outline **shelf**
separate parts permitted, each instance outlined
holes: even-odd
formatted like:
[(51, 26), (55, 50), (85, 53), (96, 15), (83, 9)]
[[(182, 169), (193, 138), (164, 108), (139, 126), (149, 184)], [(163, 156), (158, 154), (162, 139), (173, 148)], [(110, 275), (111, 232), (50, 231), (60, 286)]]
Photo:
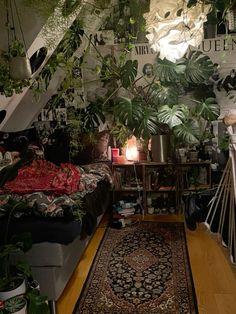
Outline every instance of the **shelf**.
[(146, 192), (168, 192), (172, 191), (175, 192), (176, 190), (177, 189), (173, 186), (169, 187), (162, 187), (154, 189), (146, 189)]
[(130, 192), (128, 191), (133, 192), (143, 191), (143, 188), (136, 188), (138, 187), (132, 188), (127, 188), (129, 187), (125, 188), (121, 187), (123, 188), (117, 189), (118, 188), (114, 189), (113, 190), (113, 191), (120, 192)]
[[(112, 163), (112, 170), (115, 182), (113, 192), (113, 201), (124, 200), (128, 198), (134, 199), (141, 198), (141, 202), (145, 215), (148, 213), (148, 207), (161, 208), (175, 208), (177, 213), (181, 212), (182, 196), (187, 193), (211, 188), (211, 161), (204, 161), (180, 163), (165, 163), (143, 161), (141, 162)], [(191, 182), (199, 182), (199, 185), (194, 186)], [(138, 179), (139, 185), (135, 185)]]

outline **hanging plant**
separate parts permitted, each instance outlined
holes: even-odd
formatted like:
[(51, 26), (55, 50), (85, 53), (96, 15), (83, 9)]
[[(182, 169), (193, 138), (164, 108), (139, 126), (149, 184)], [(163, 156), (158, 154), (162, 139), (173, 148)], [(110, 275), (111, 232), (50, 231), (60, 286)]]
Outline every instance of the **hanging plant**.
[(4, 58), (0, 58), (0, 94), (5, 96), (7, 97), (11, 97), (14, 93), (18, 94), (22, 93), (24, 87), (29, 86), (30, 84), (30, 79), (14, 79), (10, 77), (9, 69), (9, 65), (8, 61)]
[(21, 80), (28, 79), (31, 77), (32, 73), (31, 68), (30, 61), (27, 55), (26, 56), (26, 51), (23, 42), (17, 39), (15, 39), (9, 47), (8, 55), (9, 57), (9, 74), (12, 79), (17, 80)]

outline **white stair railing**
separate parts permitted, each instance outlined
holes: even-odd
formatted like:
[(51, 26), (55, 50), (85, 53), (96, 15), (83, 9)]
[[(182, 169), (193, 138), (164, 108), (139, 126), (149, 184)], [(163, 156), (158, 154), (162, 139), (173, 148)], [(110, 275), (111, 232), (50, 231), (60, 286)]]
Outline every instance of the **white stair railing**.
[(206, 218), (205, 223), (211, 232), (217, 232), (219, 241), (226, 247), (229, 249), (230, 259), (233, 264), (236, 264), (236, 229), (235, 225), (236, 195), (236, 113), (231, 112), (229, 115), (225, 116), (223, 120), (227, 128), (229, 135), (230, 139), (229, 148), (229, 157), (228, 161), (224, 170), (215, 195), (211, 201), (210, 209)]

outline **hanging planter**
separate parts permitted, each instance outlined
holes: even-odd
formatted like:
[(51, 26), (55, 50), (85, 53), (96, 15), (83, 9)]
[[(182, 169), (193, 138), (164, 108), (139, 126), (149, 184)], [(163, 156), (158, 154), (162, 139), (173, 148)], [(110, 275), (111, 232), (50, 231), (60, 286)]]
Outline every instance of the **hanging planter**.
[(30, 78), (32, 74), (30, 62), (28, 57), (24, 56), (16, 56), (18, 57), (13, 57), (9, 62), (9, 74), (12, 79), (17, 80), (21, 80), (28, 79)]
[(32, 73), (30, 62), (29, 58), (26, 55), (25, 49), (23, 44), (20, 40), (16, 39), (12, 42), (12, 43), (9, 48), (9, 74), (12, 79), (19, 80), (29, 79), (31, 77)]

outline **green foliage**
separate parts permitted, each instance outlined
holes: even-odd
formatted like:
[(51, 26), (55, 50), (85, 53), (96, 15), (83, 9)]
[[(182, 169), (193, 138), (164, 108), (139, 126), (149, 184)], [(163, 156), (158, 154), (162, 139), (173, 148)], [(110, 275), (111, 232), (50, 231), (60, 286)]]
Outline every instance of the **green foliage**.
[(24, 80), (16, 79), (12, 79), (10, 75), (10, 63), (13, 58), (22, 57), (26, 57), (26, 50), (23, 42), (20, 40), (16, 38), (11, 42), (9, 46), (8, 51), (1, 51), (0, 60), (0, 94), (1, 94), (7, 97), (11, 97), (14, 93), (18, 94), (22, 93), (24, 87), (28, 86), (32, 83), (30, 79), (22, 79)]
[(204, 100), (206, 101), (199, 102), (197, 105), (196, 110), (196, 115), (199, 116), (208, 121), (212, 121), (217, 120), (218, 117), (220, 113), (219, 107), (217, 103), (215, 98), (208, 98)]
[[(139, 138), (148, 139), (153, 134), (159, 134), (167, 130), (165, 126), (168, 125), (174, 138), (174, 143), (194, 144), (198, 143), (204, 130), (201, 130), (201, 120), (211, 121), (216, 120), (219, 114), (219, 107), (215, 99), (206, 97), (198, 101), (190, 98), (194, 95), (189, 93), (199, 86), (202, 86), (203, 82), (207, 81), (213, 70), (213, 64), (211, 60), (200, 51), (190, 51), (188, 54), (174, 63), (166, 59), (162, 60), (157, 58), (154, 66), (155, 72), (155, 76), (151, 82), (144, 86), (138, 86), (134, 76), (138, 64), (131, 61), (124, 63), (126, 65), (125, 76), (128, 80), (124, 82), (121, 78), (122, 71), (119, 70), (119, 62), (113, 59), (112, 63), (116, 65), (113, 67), (111, 63), (106, 63), (106, 67), (104, 73), (109, 73), (108, 77), (112, 78), (116, 81), (118, 88), (125, 88), (131, 97), (116, 97), (112, 93), (114, 102), (110, 108), (110, 113), (112, 108), (114, 122), (124, 126), (132, 134)], [(189, 105), (193, 100), (196, 104), (190, 108)], [(184, 98), (186, 98), (186, 103), (184, 102)]]
[[(63, 68), (63, 69), (67, 68), (67, 75), (71, 75), (73, 68), (71, 65), (71, 61), (70, 59), (75, 51), (77, 50), (81, 43), (81, 36), (83, 32), (81, 28), (81, 24), (79, 20), (75, 20), (64, 36), (62, 40), (38, 76), (33, 82), (32, 87), (31, 87), (35, 94), (40, 94), (45, 91), (46, 91), (52, 78), (52, 77), (58, 68)], [(71, 86), (73, 83), (73, 81), (70, 81)], [(56, 103), (54, 103), (54, 107), (56, 107)]]
[(138, 62), (137, 60), (131, 61), (133, 60), (129, 60), (121, 67), (120, 72), (120, 77), (121, 83), (124, 88), (128, 88), (134, 82), (137, 75)]
[(173, 128), (173, 134), (175, 138), (174, 139), (175, 143), (179, 145), (183, 145), (185, 146), (189, 144), (198, 144), (201, 131), (199, 127), (199, 125), (198, 121), (190, 119), (183, 123), (178, 125)]
[(21, 296), (16, 296), (11, 298), (7, 300), (6, 299), (5, 305), (5, 309), (10, 313), (14, 313), (20, 310), (24, 307), (26, 303), (26, 299)]
[(186, 59), (183, 58), (178, 60), (174, 63), (166, 59), (162, 59), (158, 58), (154, 68), (157, 76), (161, 82), (166, 82), (164, 83), (172, 82), (170, 83), (178, 82), (180, 78), (181, 77), (179, 76), (184, 74), (186, 69), (186, 64), (185, 66)]
[(186, 68), (185, 69), (184, 76), (187, 82), (195, 84), (199, 84), (208, 80), (208, 78), (212, 75), (213, 71), (213, 64), (209, 57), (205, 55), (200, 51), (190, 51), (190, 52), (185, 59), (185, 64)]
[(10, 44), (8, 54), (10, 59), (11, 58), (20, 56), (21, 57), (25, 57), (26, 55), (25, 47), (24, 46), (23, 42), (17, 39), (15, 40)]
[(158, 115), (159, 121), (160, 121), (169, 125), (170, 128), (172, 128), (183, 123), (189, 115), (189, 110), (187, 106), (183, 104), (179, 104), (181, 105), (175, 105), (171, 107), (167, 105), (165, 105), (159, 108)]
[(14, 93), (19, 94), (23, 92), (23, 88), (29, 86), (30, 84), (30, 80), (26, 79), (22, 80), (15, 80), (9, 77), (9, 69), (8, 65), (5, 61), (1, 61), (0, 59), (0, 94), (5, 96), (7, 97), (11, 97)]
[[(16, 241), (16, 236), (9, 244), (5, 244), (0, 247), (0, 290), (6, 290), (4, 289), (14, 288), (18, 283), (20, 281), (31, 276), (31, 272), (29, 264), (25, 261), (19, 261), (15, 263), (10, 263), (10, 255), (21, 252), (25, 252), (25, 249), (30, 247), (32, 243), (31, 241), (31, 237), (30, 233), (25, 233), (20, 239)], [(24, 239), (24, 242), (21, 240)]]
[(50, 314), (50, 310), (48, 305), (46, 301), (47, 301), (47, 297), (45, 296), (40, 295), (39, 290), (37, 289), (29, 289), (29, 290), (27, 293), (28, 304), (27, 313), (30, 314)]

